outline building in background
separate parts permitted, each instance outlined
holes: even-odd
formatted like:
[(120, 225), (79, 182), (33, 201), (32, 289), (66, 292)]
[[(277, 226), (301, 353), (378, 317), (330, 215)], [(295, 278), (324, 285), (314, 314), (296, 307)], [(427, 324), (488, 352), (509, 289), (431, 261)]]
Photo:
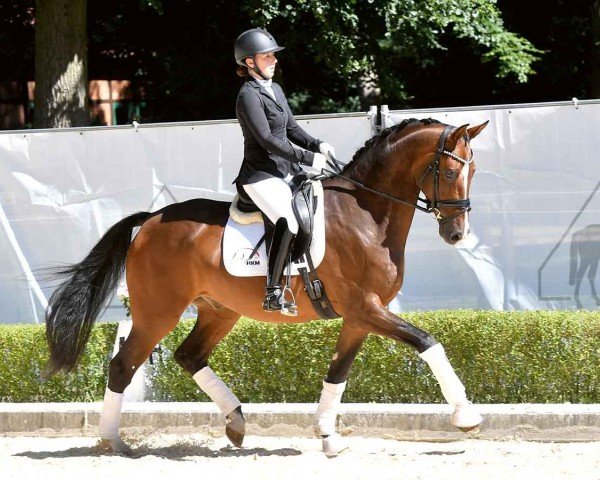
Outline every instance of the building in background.
[[(90, 125), (112, 125), (127, 124), (139, 119), (142, 111), (146, 104), (143, 98), (143, 91), (134, 91), (129, 80), (93, 80), (89, 82), (90, 120)], [(27, 82), (7, 81), (0, 81), (0, 130), (10, 130), (26, 128), (31, 128), (33, 121), (35, 84), (32, 80)]]

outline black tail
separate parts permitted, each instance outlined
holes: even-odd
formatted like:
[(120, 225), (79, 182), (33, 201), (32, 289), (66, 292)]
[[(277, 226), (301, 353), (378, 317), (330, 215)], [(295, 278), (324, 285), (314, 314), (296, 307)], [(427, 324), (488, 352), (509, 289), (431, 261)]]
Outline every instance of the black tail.
[(114, 290), (123, 272), (133, 228), (142, 224), (152, 215), (148, 212), (139, 212), (120, 221), (111, 227), (92, 249), (85, 259), (79, 263), (54, 271), (53, 275), (69, 277), (52, 293), (46, 312), (46, 334), (50, 352), (50, 358), (47, 374), (51, 376), (61, 370), (69, 372), (75, 368), (89, 338), (94, 322), (102, 311), (109, 297)]

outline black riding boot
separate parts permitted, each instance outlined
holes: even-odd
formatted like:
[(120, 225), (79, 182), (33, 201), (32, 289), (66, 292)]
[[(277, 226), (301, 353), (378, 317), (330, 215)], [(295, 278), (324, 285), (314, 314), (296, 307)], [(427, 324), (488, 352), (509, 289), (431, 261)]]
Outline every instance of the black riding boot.
[(286, 263), (293, 240), (295, 237), (288, 228), (286, 218), (281, 218), (276, 223), (269, 252), (268, 265), (268, 272), (265, 298), (263, 302), (263, 311), (280, 311), (285, 314), (293, 316), (297, 315), (297, 309), (295, 303), (285, 300), (280, 282)]

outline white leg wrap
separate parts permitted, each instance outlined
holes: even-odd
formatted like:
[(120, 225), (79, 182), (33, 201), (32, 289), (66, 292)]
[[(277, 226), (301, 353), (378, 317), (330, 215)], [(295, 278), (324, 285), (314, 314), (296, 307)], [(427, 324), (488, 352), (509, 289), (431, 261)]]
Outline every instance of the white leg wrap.
[(457, 376), (448, 360), (442, 345), (438, 343), (419, 355), (424, 360), (428, 363), (441, 388), (442, 393), (449, 404), (454, 406), (466, 403), (468, 402), (463, 384)]
[(341, 399), (346, 387), (346, 382), (338, 384), (333, 384), (323, 381), (323, 386), (318, 407), (316, 414), (316, 419), (315, 430), (318, 435), (333, 435), (335, 432), (335, 423)]
[(113, 440), (119, 438), (119, 426), (124, 393), (116, 393), (106, 388), (101, 416), (99, 422), (99, 434), (102, 439), (107, 440)]
[(441, 344), (436, 344), (424, 352), (418, 355), (427, 362), (430, 367), (440, 386), (442, 393), (449, 404), (456, 408), (452, 416), (452, 424), (460, 428), (470, 428), (480, 424), (482, 420), (480, 415), (466, 397), (465, 388), (453, 369), (448, 360), (444, 350)]
[(226, 415), (242, 405), (235, 395), (215, 373), (210, 367), (207, 366), (194, 374), (193, 378), (200, 387), (211, 399), (218, 406), (222, 413)]

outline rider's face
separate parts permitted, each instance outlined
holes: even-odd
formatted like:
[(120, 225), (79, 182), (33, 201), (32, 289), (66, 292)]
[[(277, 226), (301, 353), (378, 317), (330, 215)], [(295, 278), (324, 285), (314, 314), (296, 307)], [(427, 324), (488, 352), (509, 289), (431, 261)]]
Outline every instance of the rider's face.
[[(273, 51), (268, 53), (260, 53), (255, 55), (256, 64), (265, 77), (270, 78), (274, 76), (277, 60)], [(250, 58), (246, 60), (248, 65), (252, 68), (254, 65), (254, 60)]]

